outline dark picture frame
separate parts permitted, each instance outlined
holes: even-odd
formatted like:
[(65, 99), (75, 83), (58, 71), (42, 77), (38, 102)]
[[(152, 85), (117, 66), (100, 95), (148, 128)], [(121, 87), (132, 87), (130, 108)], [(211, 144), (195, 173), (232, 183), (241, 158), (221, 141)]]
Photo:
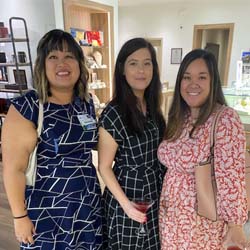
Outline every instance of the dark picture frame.
[(182, 60), (182, 48), (171, 48), (171, 64), (180, 64)]
[[(14, 75), (15, 83), (23, 84), (27, 84), (27, 81), (26, 74), (25, 70), (18, 70), (18, 72), (15, 68), (13, 71)], [(20, 77), (20, 82), (18, 82), (19, 78), (18, 77), (18, 73)]]

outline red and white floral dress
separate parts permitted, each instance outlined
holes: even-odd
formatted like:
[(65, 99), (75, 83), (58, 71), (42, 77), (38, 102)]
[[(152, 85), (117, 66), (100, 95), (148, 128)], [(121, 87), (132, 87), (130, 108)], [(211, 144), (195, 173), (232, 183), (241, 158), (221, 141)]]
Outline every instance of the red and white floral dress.
[(216, 129), (216, 138), (214, 152), (215, 172), (218, 191), (217, 201), (218, 213), (222, 221), (214, 222), (200, 216), (195, 212), (196, 200), (196, 194), (194, 172), (194, 166), (200, 162), (204, 162), (209, 156), (210, 138), (210, 132), (212, 123), (214, 116), (214, 112), (205, 123), (196, 130), (191, 139), (189, 135), (192, 128), (191, 117), (186, 118), (183, 130), (180, 136), (177, 140), (169, 142), (165, 140), (160, 145), (158, 149), (158, 158), (168, 169), (163, 183), (163, 187), (161, 195), (159, 220), (160, 226), (161, 250), (218, 250), (222, 249), (222, 239), (225, 234), (226, 226), (226, 222), (232, 222), (238, 224), (243, 224), (247, 218), (247, 206), (244, 175), (245, 171), (245, 138), (244, 129), (237, 113), (232, 108), (226, 107), (220, 117)]

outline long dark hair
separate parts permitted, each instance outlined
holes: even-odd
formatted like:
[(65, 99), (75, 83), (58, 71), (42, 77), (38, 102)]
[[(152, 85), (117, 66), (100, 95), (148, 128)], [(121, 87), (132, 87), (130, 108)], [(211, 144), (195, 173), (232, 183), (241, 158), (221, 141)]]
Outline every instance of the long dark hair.
[(45, 34), (41, 39), (38, 44), (37, 49), (37, 56), (35, 64), (34, 73), (34, 83), (38, 93), (40, 99), (45, 103), (50, 95), (51, 95), (50, 90), (49, 82), (46, 75), (45, 64), (45, 60), (49, 53), (54, 50), (58, 50), (63, 51), (66, 49), (70, 52), (72, 52), (79, 64), (80, 70), (80, 75), (78, 80), (74, 88), (74, 92), (75, 96), (79, 96), (83, 99), (88, 100), (87, 84), (89, 76), (88, 71), (85, 65), (85, 61), (82, 49), (74, 39), (69, 33), (58, 29), (54, 29)]
[(138, 50), (143, 48), (147, 48), (150, 53), (153, 66), (153, 76), (151, 81), (149, 85), (146, 89), (144, 95), (146, 102), (147, 106), (147, 110), (154, 121), (158, 123), (164, 120), (162, 115), (160, 106), (161, 102), (161, 84), (159, 74), (158, 64), (156, 58), (156, 53), (151, 43), (143, 38), (134, 38), (127, 41), (122, 47), (117, 57), (115, 68), (114, 77), (114, 89), (113, 98), (111, 103), (118, 105), (124, 121), (127, 126), (130, 133), (139, 133), (143, 131), (144, 126), (145, 122), (145, 118), (143, 114), (138, 107), (138, 100), (128, 83), (124, 74), (124, 68), (126, 59), (133, 53)]
[(208, 98), (200, 108), (198, 118), (191, 132), (191, 136), (195, 129), (200, 125), (205, 123), (218, 104), (226, 105), (226, 103), (221, 84), (221, 82), (218, 70), (217, 62), (214, 56), (211, 52), (201, 49), (195, 49), (190, 52), (186, 55), (181, 63), (177, 76), (174, 92), (173, 99), (168, 115), (168, 121), (164, 138), (167, 139), (176, 139), (180, 134), (182, 130), (184, 122), (185, 116), (190, 111), (189, 107), (182, 97), (180, 89), (183, 76), (186, 70), (190, 63), (197, 59), (203, 59), (207, 66), (210, 76), (211, 80), (210, 85), (210, 92)]

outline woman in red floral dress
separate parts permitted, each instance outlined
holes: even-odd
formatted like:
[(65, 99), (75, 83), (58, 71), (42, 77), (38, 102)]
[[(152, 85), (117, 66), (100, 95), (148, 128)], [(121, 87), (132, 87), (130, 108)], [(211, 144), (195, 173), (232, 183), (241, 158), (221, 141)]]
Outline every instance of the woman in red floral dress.
[(218, 191), (217, 202), (218, 213), (221, 220), (214, 222), (198, 215), (195, 209), (196, 205), (196, 196), (194, 168), (198, 163), (206, 161), (210, 154), (210, 134), (212, 122), (215, 114), (221, 106), (226, 104), (222, 90), (216, 60), (211, 53), (200, 49), (196, 49), (187, 54), (183, 60), (178, 73), (172, 105), (169, 112), (168, 122), (165, 135), (165, 139), (160, 145), (158, 151), (158, 158), (168, 169), (163, 185), (160, 206), (160, 233), (162, 250), (181, 250), (185, 249), (192, 250), (221, 250), (227, 245), (234, 245), (243, 248), (247, 245), (242, 226), (247, 219), (247, 208), (245, 178), (245, 136), (243, 126), (235, 110), (229, 107), (225, 107), (218, 121), (216, 129), (216, 140), (214, 150), (215, 173)]

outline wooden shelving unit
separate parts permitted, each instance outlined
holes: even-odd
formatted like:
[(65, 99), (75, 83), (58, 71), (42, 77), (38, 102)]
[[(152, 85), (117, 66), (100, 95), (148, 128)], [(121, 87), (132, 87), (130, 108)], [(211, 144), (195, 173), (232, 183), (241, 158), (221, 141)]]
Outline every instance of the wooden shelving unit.
[(105, 86), (91, 88), (89, 92), (93, 92), (99, 99), (101, 103), (105, 103), (109, 101), (111, 96), (112, 90), (112, 79), (114, 60), (114, 52), (113, 45), (114, 47), (113, 26), (113, 8), (109, 6), (104, 5), (90, 1), (84, 0), (63, 0), (64, 16), (64, 27), (66, 31), (70, 32), (71, 28), (88, 31), (101, 31), (103, 35), (103, 45), (98, 47), (94, 46), (82, 46), (85, 55), (91, 57), (95, 51), (101, 52), (102, 58), (102, 65), (105, 65), (106, 67), (93, 68), (89, 68), (90, 79), (89, 82), (91, 85), (92, 81), (92, 72), (96, 73), (98, 80), (105, 84)]

